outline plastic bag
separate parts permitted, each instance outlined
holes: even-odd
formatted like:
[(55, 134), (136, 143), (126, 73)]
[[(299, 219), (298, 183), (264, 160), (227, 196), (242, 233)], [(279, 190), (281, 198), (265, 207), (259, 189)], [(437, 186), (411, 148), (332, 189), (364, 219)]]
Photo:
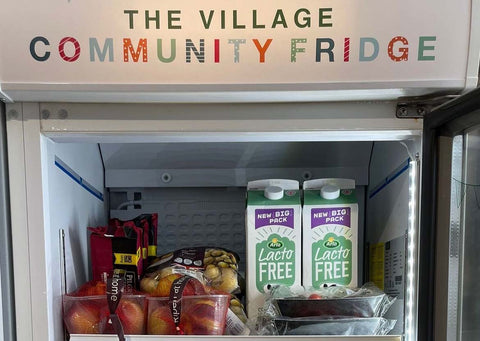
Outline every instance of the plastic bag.
[(270, 290), (264, 306), (260, 311), (255, 327), (255, 332), (259, 335), (386, 335), (394, 326), (396, 321), (383, 319), (383, 316), (396, 299), (387, 295), (371, 283), (367, 283), (364, 287), (354, 289), (341, 286), (336, 286), (314, 289), (299, 287), (273, 286)]
[(302, 292), (288, 292), (288, 289), (283, 287), (275, 287), (271, 290), (270, 295), (269, 303), (275, 305), (278, 310), (278, 315), (289, 317), (330, 316), (371, 317), (383, 317), (386, 312), (396, 299), (386, 294), (371, 283), (368, 283), (360, 288), (353, 289), (345, 287), (338, 286), (316, 289), (306, 289)]
[(385, 335), (394, 328), (396, 321), (378, 317), (368, 318), (333, 318), (311, 317), (294, 318), (281, 317), (273, 319), (278, 335), (341, 335), (345, 336), (358, 335)]
[(161, 279), (172, 274), (178, 274), (189, 275), (202, 281), (216, 290), (222, 291), (228, 293), (239, 293), (240, 289), (237, 272), (239, 257), (234, 253), (226, 249), (215, 247), (196, 247), (180, 249), (158, 257), (146, 270), (145, 275), (140, 284), (142, 290), (149, 293), (153, 292)]

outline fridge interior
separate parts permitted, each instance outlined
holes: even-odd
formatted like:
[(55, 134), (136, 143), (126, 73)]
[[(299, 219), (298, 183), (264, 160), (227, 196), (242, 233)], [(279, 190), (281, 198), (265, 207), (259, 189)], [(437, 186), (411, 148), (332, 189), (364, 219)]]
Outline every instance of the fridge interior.
[[(186, 246), (220, 245), (238, 253), (241, 259), (239, 271), (242, 275), (249, 276), (245, 271), (245, 213), (246, 183), (252, 179), (281, 178), (299, 180), (335, 177), (355, 179), (359, 206), (358, 251), (358, 271), (359, 285), (371, 280), (374, 265), (369, 254), (373, 244), (387, 242), (387, 249), (392, 248), (389, 270), (395, 274), (386, 274), (386, 293), (394, 293), (398, 298), (385, 317), (397, 319), (392, 335), (405, 335), (409, 309), (404, 302), (407, 289), (407, 231), (411, 225), (412, 197), (412, 160), (416, 159), (420, 150), (420, 138), (416, 136), (404, 141), (259, 142), (143, 143), (116, 143), (57, 142), (42, 135), (42, 163), (47, 275), (48, 329), (53, 333), (52, 339), (61, 340), (64, 336), (62, 317), (62, 293), (71, 292), (91, 277), (89, 247), (87, 227), (105, 225), (110, 218), (130, 219), (142, 213), (159, 213), (157, 255)], [(412, 251), (408, 261), (414, 261)]]

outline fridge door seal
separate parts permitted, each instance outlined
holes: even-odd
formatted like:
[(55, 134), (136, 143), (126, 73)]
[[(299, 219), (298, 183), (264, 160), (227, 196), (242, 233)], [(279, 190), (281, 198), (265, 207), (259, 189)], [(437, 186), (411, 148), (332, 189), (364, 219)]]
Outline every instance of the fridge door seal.
[(3, 320), (0, 320), (0, 338), (7, 340), (15, 340), (15, 317), (13, 267), (10, 215), (9, 189), (8, 182), (8, 168), (6, 138), (6, 114), (5, 105), (0, 102), (0, 196), (0, 286), (0, 306), (1, 312), (0, 316)]

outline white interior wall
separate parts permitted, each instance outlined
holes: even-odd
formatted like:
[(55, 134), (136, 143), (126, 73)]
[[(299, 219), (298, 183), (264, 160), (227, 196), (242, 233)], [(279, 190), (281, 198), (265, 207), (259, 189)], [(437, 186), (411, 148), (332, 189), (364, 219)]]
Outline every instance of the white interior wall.
[[(408, 142), (409, 150), (402, 144), (398, 142), (374, 142), (370, 167), (369, 182), (367, 197), (366, 242), (371, 244), (390, 241), (397, 238), (403, 238), (407, 232), (409, 213), (409, 174), (408, 161), (411, 156), (418, 152), (419, 144)], [(385, 317), (397, 320), (395, 327), (390, 334), (402, 334), (404, 326), (404, 300), (403, 293), (398, 296), (396, 301), (388, 311)]]
[[(369, 178), (367, 212), (367, 230), (366, 241), (370, 243), (384, 242), (405, 235), (408, 225), (409, 175), (407, 170), (401, 173), (401, 169), (410, 156), (405, 146), (397, 142), (393, 141), (391, 142), (375, 142), (372, 153)], [(382, 189), (378, 186), (382, 184), (386, 184)], [(395, 175), (399, 176), (394, 179), (391, 177)], [(378, 189), (377, 193), (372, 192)]]
[(97, 144), (85, 144), (55, 143), (45, 138), (43, 142), (43, 163), (45, 191), (47, 197), (45, 211), (46, 225), (45, 229), (47, 272), (47, 278), (51, 279), (47, 287), (49, 321), (52, 341), (62, 339), (63, 335), (61, 311), (62, 297), (61, 256), (59, 230), (65, 229), (66, 277), (66, 290), (70, 291), (75, 289), (90, 277), (89, 255), (87, 226), (95, 226), (106, 223), (107, 217), (105, 202), (94, 196), (55, 164), (60, 160), (67, 167), (70, 175), (82, 177), (80, 182), (86, 182), (99, 191), (104, 192), (104, 181), (103, 166), (99, 149)]

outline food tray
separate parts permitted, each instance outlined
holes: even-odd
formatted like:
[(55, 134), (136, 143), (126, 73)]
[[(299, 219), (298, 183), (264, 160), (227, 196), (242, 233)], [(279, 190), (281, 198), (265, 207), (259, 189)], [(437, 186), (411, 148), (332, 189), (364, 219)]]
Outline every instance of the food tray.
[(321, 316), (339, 316), (362, 317), (380, 317), (383, 313), (383, 301), (388, 297), (384, 294), (372, 296), (354, 296), (341, 298), (323, 299), (289, 298), (285, 298), (273, 299), (273, 302), (277, 304), (281, 315), (285, 317), (298, 317)]

